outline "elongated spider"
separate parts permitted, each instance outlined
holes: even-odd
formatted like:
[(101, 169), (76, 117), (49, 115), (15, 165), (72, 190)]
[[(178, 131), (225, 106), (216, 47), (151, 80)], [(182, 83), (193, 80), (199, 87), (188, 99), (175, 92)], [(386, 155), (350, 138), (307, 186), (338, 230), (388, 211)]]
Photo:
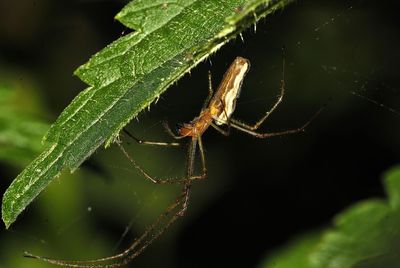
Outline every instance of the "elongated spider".
[[(165, 127), (172, 137), (178, 140), (188, 137), (190, 139), (188, 147), (186, 175), (182, 178), (174, 178), (160, 179), (152, 176), (137, 164), (129, 154), (121, 143), (116, 143), (123, 153), (141, 174), (152, 182), (158, 184), (167, 184), (178, 183), (183, 185), (181, 193), (174, 203), (170, 205), (146, 231), (131, 244), (131, 246), (119, 254), (112, 256), (93, 260), (83, 261), (75, 261), (61, 260), (38, 256), (28, 253), (24, 256), (37, 259), (57, 265), (69, 267), (85, 267), (89, 268), (100, 267), (105, 267), (110, 268), (124, 265), (139, 255), (170, 226), (180, 217), (184, 216), (187, 210), (191, 188), (193, 181), (205, 179), (207, 175), (206, 163), (202, 139), (203, 133), (211, 126), (223, 135), (228, 136), (231, 128), (234, 128), (258, 138), (265, 138), (303, 132), (310, 123), (317, 115), (319, 111), (300, 128), (293, 129), (277, 132), (260, 133), (256, 131), (260, 126), (280, 104), (283, 98), (285, 91), (284, 72), (285, 62), (283, 59), (282, 77), (280, 91), (277, 101), (267, 113), (253, 125), (231, 118), (236, 106), (236, 101), (239, 95), (244, 78), (250, 67), (250, 61), (242, 57), (237, 57), (230, 66), (224, 75), (222, 80), (217, 90), (213, 95), (211, 76), (209, 73), (209, 94), (201, 109), (200, 114), (189, 123), (183, 125), (176, 135), (165, 123)], [(178, 142), (163, 142), (145, 141), (138, 139), (124, 129), (124, 133), (140, 144), (164, 146), (179, 146)], [(199, 148), (202, 170), (201, 174), (194, 174), (194, 164), (197, 145)], [(223, 125), (227, 125), (226, 129), (222, 128)]]

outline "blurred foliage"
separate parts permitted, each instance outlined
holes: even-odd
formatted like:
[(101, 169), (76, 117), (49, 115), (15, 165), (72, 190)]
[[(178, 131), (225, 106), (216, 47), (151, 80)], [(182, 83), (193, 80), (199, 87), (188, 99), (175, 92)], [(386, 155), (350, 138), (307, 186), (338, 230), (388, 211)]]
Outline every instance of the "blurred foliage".
[(19, 167), (24, 167), (36, 156), (41, 152), (42, 148), (41, 140), (44, 135), (50, 126), (45, 120), (42, 114), (43, 110), (37, 96), (29, 87), (29, 82), (22, 83), (16, 80), (10, 80), (11, 76), (3, 73), (0, 76), (0, 160)]
[(320, 241), (321, 235), (320, 233), (313, 233), (311, 234), (306, 234), (299, 237), (290, 241), (283, 249), (276, 250), (268, 255), (261, 263), (258, 267), (261, 268), (307, 268), (311, 267), (310, 264), (310, 252), (312, 252), (319, 241)]
[(293, 267), (306, 268), (370, 268), (392, 267), (400, 267), (400, 255), (398, 251), (400, 243), (400, 168), (399, 165), (386, 172), (384, 176), (384, 182), (388, 196), (387, 200), (367, 200), (360, 202), (337, 215), (334, 220), (334, 228), (319, 234), (314, 234), (306, 235), (296, 240), (284, 249), (267, 257), (265, 263), (260, 266), (266, 268), (289, 268)]

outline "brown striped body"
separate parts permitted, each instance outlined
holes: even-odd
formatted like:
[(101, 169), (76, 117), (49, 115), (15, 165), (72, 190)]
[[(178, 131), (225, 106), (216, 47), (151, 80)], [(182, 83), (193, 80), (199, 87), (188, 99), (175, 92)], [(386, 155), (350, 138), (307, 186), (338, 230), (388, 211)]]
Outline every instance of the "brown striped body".
[(234, 111), (236, 106), (236, 100), (239, 96), (243, 80), (250, 67), (250, 61), (241, 57), (237, 57), (230, 66), (224, 75), (222, 80), (216, 92), (210, 101), (207, 107), (201, 111), (200, 115), (193, 120), (189, 124), (184, 124), (182, 128), (180, 128), (179, 133), (182, 137), (188, 136), (195, 137), (201, 136), (214, 120), (217, 125), (226, 124)]

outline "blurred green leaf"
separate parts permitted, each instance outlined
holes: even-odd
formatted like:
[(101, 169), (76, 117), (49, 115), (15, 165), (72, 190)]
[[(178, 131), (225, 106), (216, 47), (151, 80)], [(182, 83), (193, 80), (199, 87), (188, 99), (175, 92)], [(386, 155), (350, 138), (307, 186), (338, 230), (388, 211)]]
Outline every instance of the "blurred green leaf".
[(313, 234), (305, 236), (300, 239), (293, 242), (287, 248), (270, 255), (260, 267), (268, 268), (272, 267), (276, 268), (297, 267), (322, 268), (379, 268), (384, 267), (391, 268), (400, 267), (400, 256), (399, 252), (400, 244), (400, 167), (395, 167), (384, 174), (386, 190), (388, 197), (388, 201), (371, 199), (359, 203), (351, 207), (338, 215), (335, 219), (335, 227), (331, 230), (326, 231), (322, 236)]
[(38, 116), (33, 115), (31, 111), (22, 105), (18, 100), (23, 99), (31, 99), (25, 90), (24, 92), (11, 87), (13, 85), (7, 86), (3, 84), (0, 87), (0, 160), (4, 161), (17, 166), (22, 167), (28, 164), (33, 158), (39, 154), (42, 149), (41, 140), (43, 136), (49, 128), (51, 126)]
[(319, 233), (307, 234), (295, 239), (285, 246), (285, 248), (272, 253), (267, 256), (265, 261), (258, 267), (262, 268), (310, 268), (309, 258), (309, 254), (315, 247), (320, 240), (321, 234)]
[(336, 217), (335, 222), (335, 229), (325, 234), (322, 241), (315, 252), (311, 257), (313, 267), (327, 267), (331, 268), (340, 267), (342, 268), (355, 267), (359, 268), (364, 267), (400, 267), (400, 256), (399, 252), (400, 244), (400, 210), (399, 206), (400, 184), (400, 167), (396, 167), (388, 171), (385, 175), (385, 181), (386, 191), (388, 195), (388, 201), (378, 200), (368, 200), (360, 203), (350, 208)]
[(17, 217), (34, 198), (66, 167), (73, 171), (104, 142), (106, 146), (114, 141), (122, 127), (159, 97), (166, 89), (189, 70), (243, 30), (261, 18), (292, 1), (290, 0), (227, 0), (223, 1), (185, 0), (176, 1), (156, 0), (143, 0), (130, 2), (115, 18), (128, 27), (137, 30), (119, 39), (98, 53), (76, 71), (77, 75), (91, 86), (79, 94), (63, 112), (47, 134), (45, 139), (50, 143), (45, 151), (36, 159), (16, 178), (3, 196), (2, 216), (7, 228), (15, 221)]

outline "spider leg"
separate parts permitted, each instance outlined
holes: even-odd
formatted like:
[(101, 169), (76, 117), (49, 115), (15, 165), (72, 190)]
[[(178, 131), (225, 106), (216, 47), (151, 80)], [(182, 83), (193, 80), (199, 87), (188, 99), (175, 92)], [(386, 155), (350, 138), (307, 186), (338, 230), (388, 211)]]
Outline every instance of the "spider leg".
[(280, 136), (297, 133), (302, 132), (304, 132), (306, 128), (319, 114), (324, 108), (323, 106), (322, 108), (317, 111), (304, 125), (298, 128), (283, 131), (277, 132), (273, 132), (261, 133), (254, 131), (250, 126), (249, 128), (246, 124), (240, 123), (242, 124), (237, 124), (237, 122), (232, 122), (231, 126), (241, 131), (249, 134), (258, 138), (267, 138), (275, 136)]
[(167, 121), (163, 121), (163, 126), (169, 135), (175, 139), (179, 140), (180, 139), (184, 138), (184, 136), (181, 136), (174, 133), (170, 127)]
[(209, 104), (210, 101), (213, 95), (212, 80), (212, 75), (210, 71), (208, 73), (208, 95), (203, 104), (202, 109), (202, 110), (206, 109)]
[(193, 171), (194, 163), (194, 157), (197, 145), (198, 138), (193, 139), (189, 146), (188, 154), (188, 158), (187, 173), (185, 177), (181, 178), (170, 178), (162, 179), (152, 176), (141, 167), (136, 162), (126, 150), (122, 144), (117, 143), (117, 144), (123, 153), (138, 171), (146, 178), (152, 182), (156, 184), (184, 184), (188, 182), (188, 181), (201, 180), (206, 178), (206, 172), (204, 156), (203, 150), (201, 144), (200, 151), (202, 156), (201, 158), (203, 170), (201, 174), (195, 176)]
[(37, 259), (52, 264), (66, 267), (87, 268), (110, 268), (123, 266), (142, 253), (150, 244), (160, 236), (179, 218), (184, 215), (187, 208), (185, 205), (189, 197), (190, 182), (183, 187), (181, 194), (174, 203), (169, 206), (157, 219), (153, 224), (148, 227), (144, 233), (131, 244), (131, 246), (122, 252), (113, 256), (91, 260), (83, 261), (75, 261), (61, 260), (39, 256), (27, 252), (23, 253), (25, 257)]
[(218, 126), (214, 123), (212, 121), (211, 126), (220, 133), (225, 136), (229, 136), (230, 135), (230, 131), (229, 130), (225, 130), (222, 128)]
[(255, 132), (260, 126), (276, 109), (282, 101), (285, 93), (285, 49), (283, 46), (282, 51), (282, 76), (280, 88), (280, 93), (278, 96), (278, 98), (274, 104), (256, 123), (252, 124), (247, 124), (239, 120), (231, 118), (231, 126), (239, 130), (249, 134), (258, 138), (266, 138), (275, 136), (279, 136), (297, 133), (304, 132), (306, 127), (313, 121), (324, 108), (324, 106), (320, 109), (302, 126), (298, 128), (277, 132), (263, 133)]
[[(187, 169), (185, 178), (177, 181), (184, 184), (180, 197), (162, 213), (154, 223), (146, 229), (146, 231), (137, 239), (131, 244), (131, 246), (122, 252), (113, 256), (85, 261), (75, 261), (61, 260), (44, 257), (25, 252), (25, 257), (33, 258), (36, 259), (53, 264), (66, 267), (87, 268), (110, 268), (123, 266), (142, 253), (150, 244), (160, 236), (180, 217), (184, 216), (187, 210), (189, 203), (190, 191), (193, 180), (205, 178), (206, 174), (205, 159), (203, 145), (200, 137), (193, 137), (189, 145), (187, 163)], [(120, 148), (125, 155), (136, 168), (140, 170), (145, 177), (156, 183), (174, 183), (173, 179), (165, 180), (159, 180), (151, 177), (141, 168), (137, 164), (130, 156), (122, 145), (117, 143)], [(194, 165), (197, 143), (199, 144), (203, 173), (200, 175), (193, 175), (194, 171)], [(171, 213), (172, 217), (168, 217)]]
[(163, 142), (147, 141), (139, 139), (134, 136), (125, 128), (123, 128), (123, 131), (126, 135), (139, 144), (149, 145), (166, 146), (180, 146), (180, 144), (176, 142)]
[[(229, 136), (230, 135), (231, 123), (231, 118), (229, 117), (228, 116), (226, 111), (224, 102), (220, 98), (220, 102), (223, 108), (223, 112), (225, 116), (227, 119), (226, 121), (220, 120), (221, 123), (223, 123), (227, 124), (227, 130), (222, 129), (224, 128), (218, 126), (218, 125), (213, 122), (211, 122), (211, 125), (212, 127), (223, 135), (225, 136)], [(215, 118), (214, 120), (216, 120)]]
[[(280, 89), (280, 93), (278, 96), (278, 98), (274, 104), (264, 115), (264, 116), (259, 119), (256, 123), (252, 124), (247, 124), (240, 121), (232, 118), (231, 120), (232, 126), (238, 129), (240, 129), (237, 127), (240, 127), (249, 131), (253, 131), (257, 130), (260, 126), (276, 109), (282, 101), (285, 93), (285, 75), (284, 77), (285, 71), (285, 58), (283, 54), (282, 72), (282, 76)], [(302, 130), (297, 131), (298, 132)], [(284, 54), (284, 49), (283, 52)]]

